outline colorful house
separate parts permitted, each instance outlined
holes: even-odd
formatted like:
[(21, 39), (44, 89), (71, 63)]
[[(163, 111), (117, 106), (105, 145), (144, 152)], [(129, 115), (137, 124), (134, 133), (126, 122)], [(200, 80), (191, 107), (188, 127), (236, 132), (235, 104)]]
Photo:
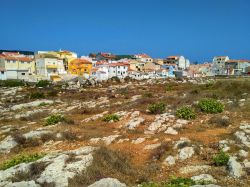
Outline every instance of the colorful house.
[(31, 75), (35, 74), (35, 63), (33, 59), (21, 54), (17, 53), (7, 53), (3, 52), (5, 53), (0, 54), (0, 68), (5, 71), (1, 71), (1, 75), (2, 74), (4, 78), (9, 79), (13, 79), (28, 80), (30, 76)]
[(65, 70), (64, 63), (63, 65), (63, 60), (59, 59), (54, 57), (55, 58), (49, 57), (45, 57), (43, 58), (37, 58), (36, 61), (36, 66), (37, 74), (39, 77), (40, 75), (42, 79), (49, 79), (56, 80), (60, 80), (60, 79), (59, 75), (63, 75), (67, 73)]
[(137, 54), (133, 56), (137, 59), (136, 60), (147, 63), (148, 62), (153, 62), (153, 58), (152, 58), (148, 55), (144, 53), (140, 54)]
[(91, 73), (92, 67), (92, 63), (89, 61), (85, 59), (82, 59), (78, 58), (73, 60), (69, 63), (69, 67), (68, 69), (69, 73), (73, 75), (84, 76), (87, 78)]

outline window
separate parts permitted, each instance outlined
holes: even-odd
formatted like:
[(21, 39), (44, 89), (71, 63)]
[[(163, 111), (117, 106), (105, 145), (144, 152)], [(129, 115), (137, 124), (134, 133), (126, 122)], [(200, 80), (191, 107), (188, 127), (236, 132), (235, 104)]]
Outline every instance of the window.
[(1, 74), (4, 74), (4, 71), (1, 71)]
[(24, 76), (25, 74), (26, 73), (22, 73), (20, 74)]
[(118, 71), (118, 74), (120, 74), (120, 71)]

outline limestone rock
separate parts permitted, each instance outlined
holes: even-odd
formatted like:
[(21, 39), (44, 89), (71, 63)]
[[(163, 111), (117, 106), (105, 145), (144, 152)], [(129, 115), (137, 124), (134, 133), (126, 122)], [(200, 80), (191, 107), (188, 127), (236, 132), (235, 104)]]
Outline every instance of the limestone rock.
[(171, 156), (169, 156), (164, 160), (163, 164), (166, 165), (170, 166), (175, 165), (175, 158), (174, 157), (170, 155)]
[(89, 186), (90, 187), (126, 187), (126, 184), (120, 182), (119, 180), (111, 178), (106, 178), (102, 179), (96, 182)]
[(193, 147), (185, 147), (181, 149), (180, 148), (179, 155), (179, 159), (181, 160), (185, 160), (189, 158), (194, 154), (194, 150)]
[(173, 135), (177, 135), (178, 133), (176, 130), (171, 127), (167, 127), (169, 128), (163, 133)]
[(228, 162), (228, 168), (231, 176), (238, 178), (242, 176), (243, 174), (243, 169), (240, 163), (236, 161), (236, 157), (230, 157), (229, 161)]
[(216, 183), (217, 181), (213, 178), (214, 177), (208, 174), (202, 174), (200, 175), (191, 177), (192, 181), (193, 179), (194, 181), (200, 183), (198, 182), (212, 183)]

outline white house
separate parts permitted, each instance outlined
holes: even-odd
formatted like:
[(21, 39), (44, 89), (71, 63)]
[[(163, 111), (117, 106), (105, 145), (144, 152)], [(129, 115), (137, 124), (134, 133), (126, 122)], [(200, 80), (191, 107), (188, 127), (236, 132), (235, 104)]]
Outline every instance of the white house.
[(50, 77), (53, 76), (57, 76), (61, 74), (65, 74), (68, 72), (66, 72), (64, 67), (63, 60), (55, 58), (37, 58), (36, 61), (36, 65), (37, 75), (39, 75), (48, 79), (52, 78)]
[(212, 69), (214, 74), (219, 75), (224, 75), (226, 74), (225, 63), (226, 62), (230, 60), (228, 56), (216, 56), (213, 58), (213, 62), (212, 62), (213, 64)]
[(7, 78), (6, 72), (5, 68), (0, 68), (0, 80), (6, 80)]
[(178, 69), (179, 69), (183, 70), (188, 68), (190, 65), (190, 61), (183, 56), (169, 56), (164, 60), (164, 64), (173, 64), (177, 65)]
[(128, 70), (129, 64), (123, 63), (110, 63), (109, 66), (109, 72), (108, 70), (109, 76), (108, 74), (109, 78), (115, 77), (122, 78), (126, 78), (124, 77), (128, 76)]
[(148, 62), (153, 62), (153, 57), (152, 59), (149, 55), (142, 53), (144, 54), (137, 54), (133, 56), (137, 59), (135, 60), (137, 60), (141, 62), (147, 63)]

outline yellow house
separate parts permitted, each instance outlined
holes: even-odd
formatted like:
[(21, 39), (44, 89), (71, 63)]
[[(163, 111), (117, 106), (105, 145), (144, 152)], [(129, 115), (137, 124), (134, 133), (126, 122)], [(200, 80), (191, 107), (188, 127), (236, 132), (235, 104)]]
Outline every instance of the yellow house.
[(7, 79), (19, 79), (24, 80), (29, 79), (29, 76), (34, 74), (35, 72), (35, 63), (33, 59), (19, 54), (11, 54), (8, 53), (0, 55), (0, 68), (4, 68), (6, 71), (6, 75)]
[(92, 68), (92, 63), (84, 59), (80, 59), (78, 58), (73, 60), (69, 63), (69, 65), (68, 70), (70, 74), (82, 76), (80, 75), (87, 75), (89, 76), (91, 72)]
[(69, 63), (73, 60), (77, 58), (77, 54), (73, 52), (64, 50), (59, 50), (61, 51), (53, 51), (43, 52), (39, 53), (38, 57), (44, 57), (42, 56), (47, 55), (55, 57), (59, 59), (63, 60), (64, 67), (66, 71), (68, 71), (69, 65)]

